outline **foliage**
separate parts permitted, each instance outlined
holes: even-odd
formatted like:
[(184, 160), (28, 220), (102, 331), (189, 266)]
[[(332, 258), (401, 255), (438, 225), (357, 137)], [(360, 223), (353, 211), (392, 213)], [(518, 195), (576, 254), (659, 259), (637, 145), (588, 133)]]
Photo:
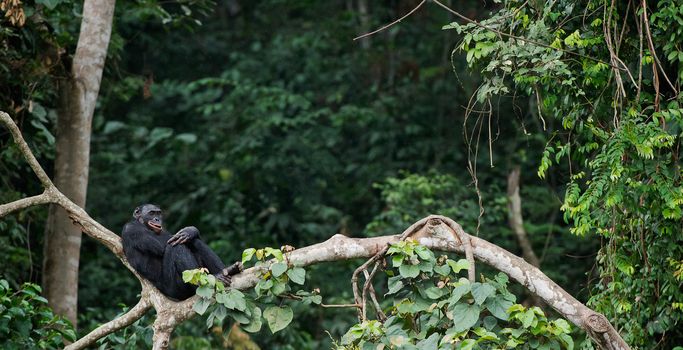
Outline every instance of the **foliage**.
[(299, 291), (294, 295), (290, 294), (291, 288), (289, 281), (299, 285), (304, 285), (306, 272), (302, 267), (289, 267), (282, 250), (267, 247), (262, 249), (248, 248), (242, 254), (243, 263), (256, 259), (255, 267), (263, 271), (263, 275), (252, 291), (246, 295), (237, 289), (227, 288), (212, 275), (207, 274), (205, 269), (188, 270), (183, 272), (183, 280), (187, 283), (198, 285), (196, 293), (199, 297), (192, 308), (199, 314), (204, 315), (208, 311), (206, 323), (207, 327), (222, 326), (227, 315), (238, 323), (242, 329), (248, 332), (260, 332), (264, 319), (272, 333), (276, 333), (289, 325), (293, 318), (293, 312), (291, 307), (275, 303), (278, 297), (286, 297), (302, 300), (304, 304), (320, 304), (322, 298), (314, 293)]
[(549, 320), (539, 307), (528, 308), (515, 303), (515, 296), (507, 290), (508, 277), (501, 273), (491, 279), (486, 279), (482, 282), (471, 282), (465, 278), (458, 277), (458, 273), (470, 267), (465, 259), (454, 261), (443, 255), (437, 259), (431, 251), (410, 239), (393, 245), (388, 252), (392, 257), (392, 270), (388, 270), (388, 295), (392, 296), (391, 316), (383, 323), (376, 320), (369, 320), (352, 326), (342, 338), (340, 349), (366, 349), (385, 348), (418, 349), (479, 349), (502, 348), (543, 349), (574, 349), (574, 342), (570, 335), (571, 327), (564, 319)]
[(628, 342), (636, 346), (669, 348), (682, 341), (683, 310), (674, 307), (683, 301), (683, 292), (670, 262), (683, 261), (680, 236), (683, 201), (679, 147), (681, 142), (683, 119), (679, 89), (683, 76), (680, 51), (677, 39), (683, 26), (683, 10), (676, 1), (660, 1), (643, 9), (644, 3), (643, 2), (557, 1), (545, 6), (519, 1), (509, 1), (495, 14), (478, 25), (453, 23), (444, 28), (455, 29), (465, 36), (459, 48), (466, 52), (469, 65), (478, 68), (485, 78), (476, 95), (480, 102), (516, 89), (537, 99), (538, 118), (553, 116), (561, 121), (562, 127), (554, 130), (540, 163), (538, 175), (544, 177), (552, 167), (568, 162), (570, 171), (563, 204), (564, 218), (572, 223), (571, 231), (577, 235), (598, 234), (605, 242), (598, 258), (601, 281), (593, 287), (591, 303), (624, 330)]
[(25, 283), (17, 292), (11, 289), (6, 279), (0, 279), (0, 340), (3, 344), (3, 349), (56, 349), (63, 348), (66, 341), (75, 341), (76, 334), (72, 326), (67, 320), (55, 315), (47, 305), (47, 300), (40, 295), (41, 289), (37, 284)]
[[(463, 181), (450, 174), (443, 174), (433, 171), (427, 174), (414, 174), (403, 172), (400, 177), (388, 177), (385, 182), (373, 185), (380, 190), (386, 209), (377, 215), (366, 227), (366, 232), (370, 235), (379, 235), (394, 234), (404, 229), (414, 222), (430, 214), (436, 214), (458, 218), (458, 222), (469, 232), (475, 232), (479, 213), (479, 208), (475, 192), (463, 185)], [(487, 206), (487, 214), (483, 219), (485, 225), (493, 225), (504, 223), (506, 215), (505, 202), (498, 201)], [(489, 188), (485, 194), (487, 198), (504, 196), (501, 192), (496, 193), (497, 188)]]

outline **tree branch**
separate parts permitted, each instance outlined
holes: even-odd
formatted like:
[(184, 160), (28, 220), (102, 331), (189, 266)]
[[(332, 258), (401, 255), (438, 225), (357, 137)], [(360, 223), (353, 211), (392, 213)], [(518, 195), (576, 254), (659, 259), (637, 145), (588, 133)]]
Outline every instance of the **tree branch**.
[(136, 305), (127, 312), (119, 317), (106, 323), (101, 325), (91, 332), (77, 341), (65, 347), (65, 350), (78, 350), (83, 349), (105, 336), (130, 325), (142, 317), (152, 306), (147, 297), (142, 297)]
[(24, 158), (38, 178), (45, 189), (52, 188), (54, 187), (54, 185), (41, 166), (25, 141), (18, 127), (7, 113), (0, 111), (0, 120), (8, 129), (12, 135), (15, 142)]

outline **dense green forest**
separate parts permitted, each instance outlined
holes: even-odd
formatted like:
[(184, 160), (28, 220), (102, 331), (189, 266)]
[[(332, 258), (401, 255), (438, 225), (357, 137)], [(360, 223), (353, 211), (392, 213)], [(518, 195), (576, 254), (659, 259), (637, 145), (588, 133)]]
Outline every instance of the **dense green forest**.
[[(574, 298), (605, 316), (632, 349), (681, 349), (683, 343), (683, 194), (680, 146), (683, 127), (680, 87), (683, 77), (683, 1), (512, 0), (488, 1), (346, 0), (342, 1), (138, 0), (116, 3), (103, 72), (88, 136), (90, 142), (85, 211), (118, 235), (138, 204), (155, 203), (163, 208), (169, 232), (192, 224), (224, 262), (277, 261), (255, 289), (231, 292), (230, 300), (246, 300), (246, 306), (223, 309), (221, 289), (197, 272), (193, 280), (214, 304), (175, 329), (169, 346), (174, 349), (414, 349), (599, 348), (580, 325), (571, 325), (540, 296), (478, 262), (476, 281), (466, 279), (464, 255), (438, 253), (407, 239), (392, 246), (375, 279), (380, 308), (375, 316), (360, 320), (354, 308), (325, 308), (319, 304), (352, 304), (351, 275), (365, 260), (351, 259), (277, 271), (289, 246), (298, 248), (325, 241), (337, 233), (352, 237), (377, 237), (399, 233), (430, 213), (454, 219), (469, 234), (524, 257)], [(69, 257), (49, 245), (51, 209), (46, 204), (0, 215), (0, 339), (11, 348), (62, 348), (138, 303), (141, 283), (103, 243), (84, 234), (75, 267), (77, 274), (77, 329), (59, 315), (52, 299), (41, 296), (52, 260)], [(0, 0), (0, 111), (10, 114), (48, 176), (55, 177), (66, 82), (73, 79), (84, 4), (65, 0)], [(6, 128), (0, 128), (0, 202), (7, 203), (42, 193), (42, 187)], [(100, 339), (93, 347), (123, 349), (152, 348), (154, 311), (129, 326)]]

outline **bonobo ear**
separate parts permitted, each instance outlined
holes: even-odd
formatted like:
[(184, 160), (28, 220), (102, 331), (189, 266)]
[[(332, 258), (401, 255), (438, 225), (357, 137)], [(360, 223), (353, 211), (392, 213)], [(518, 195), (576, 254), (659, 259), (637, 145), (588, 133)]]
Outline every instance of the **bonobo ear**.
[(137, 206), (134, 211), (133, 216), (135, 219), (139, 219), (141, 215), (141, 210), (142, 206)]

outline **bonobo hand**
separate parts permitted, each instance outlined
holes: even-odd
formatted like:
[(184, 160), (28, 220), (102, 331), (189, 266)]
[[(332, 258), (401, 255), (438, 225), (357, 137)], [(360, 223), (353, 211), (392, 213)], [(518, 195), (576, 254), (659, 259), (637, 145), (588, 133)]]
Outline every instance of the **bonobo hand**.
[(179, 231), (168, 240), (166, 244), (170, 244), (173, 246), (180, 244), (183, 244), (189, 241), (196, 239), (199, 235), (199, 231), (195, 226), (190, 226), (184, 228)]
[(231, 283), (231, 277), (230, 275), (226, 275), (222, 272), (218, 272), (220, 273), (215, 274), (216, 279), (222, 282), (225, 287), (229, 287)]
[(243, 264), (239, 261), (225, 268), (214, 276), (223, 283), (225, 287), (229, 287), (231, 283), (231, 276), (239, 273), (243, 271)]

